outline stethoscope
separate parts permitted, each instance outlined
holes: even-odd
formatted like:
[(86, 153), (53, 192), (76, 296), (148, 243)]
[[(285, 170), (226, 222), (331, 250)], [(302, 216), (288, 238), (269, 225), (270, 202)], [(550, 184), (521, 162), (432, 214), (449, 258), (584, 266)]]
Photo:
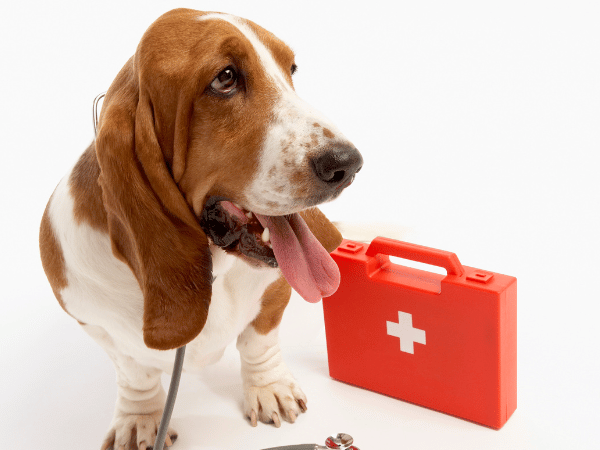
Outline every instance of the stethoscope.
[[(181, 376), (185, 352), (185, 345), (176, 350), (175, 360), (168, 392), (162, 416), (155, 440), (154, 450), (163, 450), (167, 432), (175, 402)], [(98, 127), (98, 108), (99, 102), (106, 96), (106, 91), (95, 97), (93, 104), (93, 125), (95, 138), (97, 137)]]
[[(167, 432), (176, 398), (182, 371), (185, 352), (185, 345), (176, 350), (175, 359), (170, 383), (165, 405), (155, 440), (154, 446), (154, 450), (163, 450)], [(360, 450), (353, 446), (353, 439), (349, 434), (340, 433), (335, 437), (328, 437), (325, 442), (325, 446), (314, 444), (304, 444), (270, 448), (262, 450), (326, 450), (330, 449), (349, 450)], [(96, 96), (93, 102), (93, 124), (95, 137), (97, 136), (98, 118), (98, 103), (105, 97), (106, 91)]]

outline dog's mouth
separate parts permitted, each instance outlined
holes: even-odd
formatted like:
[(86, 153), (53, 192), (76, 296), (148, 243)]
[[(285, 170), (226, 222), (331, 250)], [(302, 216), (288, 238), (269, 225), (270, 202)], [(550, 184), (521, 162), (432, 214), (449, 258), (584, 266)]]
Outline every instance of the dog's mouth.
[(229, 253), (239, 253), (255, 259), (271, 267), (278, 267), (278, 263), (275, 257), (270, 239), (269, 231), (264, 228), (253, 213), (232, 202), (212, 196), (206, 203), (200, 218), (200, 224), (204, 231), (214, 244), (220, 247)]
[(339, 269), (329, 254), (312, 233), (302, 218), (298, 213), (281, 216), (270, 216), (253, 213), (226, 199), (210, 196), (203, 209), (200, 218), (200, 225), (212, 242), (229, 253), (250, 258), (271, 267), (279, 267), (289, 284), (308, 302), (318, 302), (323, 297), (331, 295), (337, 290), (340, 280)]

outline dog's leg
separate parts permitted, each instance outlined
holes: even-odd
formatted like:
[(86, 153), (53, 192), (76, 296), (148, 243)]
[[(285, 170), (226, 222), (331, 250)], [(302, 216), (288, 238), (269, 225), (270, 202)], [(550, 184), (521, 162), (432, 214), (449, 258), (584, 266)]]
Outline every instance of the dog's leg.
[(244, 402), (244, 412), (253, 426), (257, 426), (257, 419), (265, 423), (274, 423), (276, 427), (280, 427), (280, 415), (289, 422), (293, 423), (301, 411), (306, 411), (306, 397), (298, 385), (282, 358), (278, 340), (278, 327), (265, 334), (258, 333), (253, 325), (249, 325), (243, 333), (238, 338), (237, 345), (241, 358), (241, 369), (245, 393)]
[[(102, 446), (102, 450), (144, 450), (153, 446), (163, 410), (166, 396), (160, 380), (162, 370), (141, 365), (132, 358), (119, 352), (110, 336), (101, 327), (89, 325), (83, 325), (84, 330), (102, 346), (113, 362), (117, 373), (117, 386), (118, 394), (113, 419), (108, 433)], [(167, 434), (166, 445), (170, 446), (177, 436), (175, 430), (169, 429)]]

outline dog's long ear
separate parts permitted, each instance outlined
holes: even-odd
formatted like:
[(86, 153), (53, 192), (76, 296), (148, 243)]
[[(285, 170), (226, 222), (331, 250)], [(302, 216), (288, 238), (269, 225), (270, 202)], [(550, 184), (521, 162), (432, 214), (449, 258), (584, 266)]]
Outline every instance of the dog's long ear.
[(317, 207), (314, 207), (300, 212), (301, 215), (314, 235), (329, 253), (333, 252), (338, 247), (342, 241), (342, 235), (337, 229)]
[[(114, 254), (129, 265), (138, 281), (144, 296), (143, 327), (144, 343), (151, 348), (165, 350), (182, 346), (198, 335), (206, 322), (211, 297), (212, 265), (207, 239), (173, 178), (174, 165), (182, 165), (182, 156), (176, 157), (174, 147), (186, 145), (187, 128), (186, 115), (189, 111), (189, 105), (182, 105), (183, 95), (169, 97), (171, 111), (158, 111), (163, 105), (157, 105), (134, 65), (138, 63), (133, 57), (123, 68), (108, 91), (103, 107), (96, 144), (96, 151), (101, 171), (99, 179), (108, 216), (110, 238)], [(169, 123), (160, 123), (161, 117), (172, 116)]]

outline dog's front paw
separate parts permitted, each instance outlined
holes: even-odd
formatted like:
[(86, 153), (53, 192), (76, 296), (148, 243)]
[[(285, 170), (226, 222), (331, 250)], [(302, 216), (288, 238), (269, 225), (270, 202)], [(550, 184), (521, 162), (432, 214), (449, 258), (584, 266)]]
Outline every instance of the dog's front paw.
[(277, 427), (281, 426), (280, 416), (290, 423), (294, 423), (299, 414), (307, 410), (306, 404), (307, 402), (306, 396), (293, 378), (290, 376), (283, 379), (264, 386), (249, 386), (245, 388), (244, 411), (252, 426), (257, 426), (257, 419), (264, 423), (272, 423)]
[[(156, 435), (161, 418), (162, 412), (146, 415), (124, 415), (116, 419), (108, 433), (100, 450), (145, 450), (150, 449), (154, 446)], [(165, 441), (165, 447), (169, 447), (174, 443), (177, 438), (177, 433), (169, 427)]]

